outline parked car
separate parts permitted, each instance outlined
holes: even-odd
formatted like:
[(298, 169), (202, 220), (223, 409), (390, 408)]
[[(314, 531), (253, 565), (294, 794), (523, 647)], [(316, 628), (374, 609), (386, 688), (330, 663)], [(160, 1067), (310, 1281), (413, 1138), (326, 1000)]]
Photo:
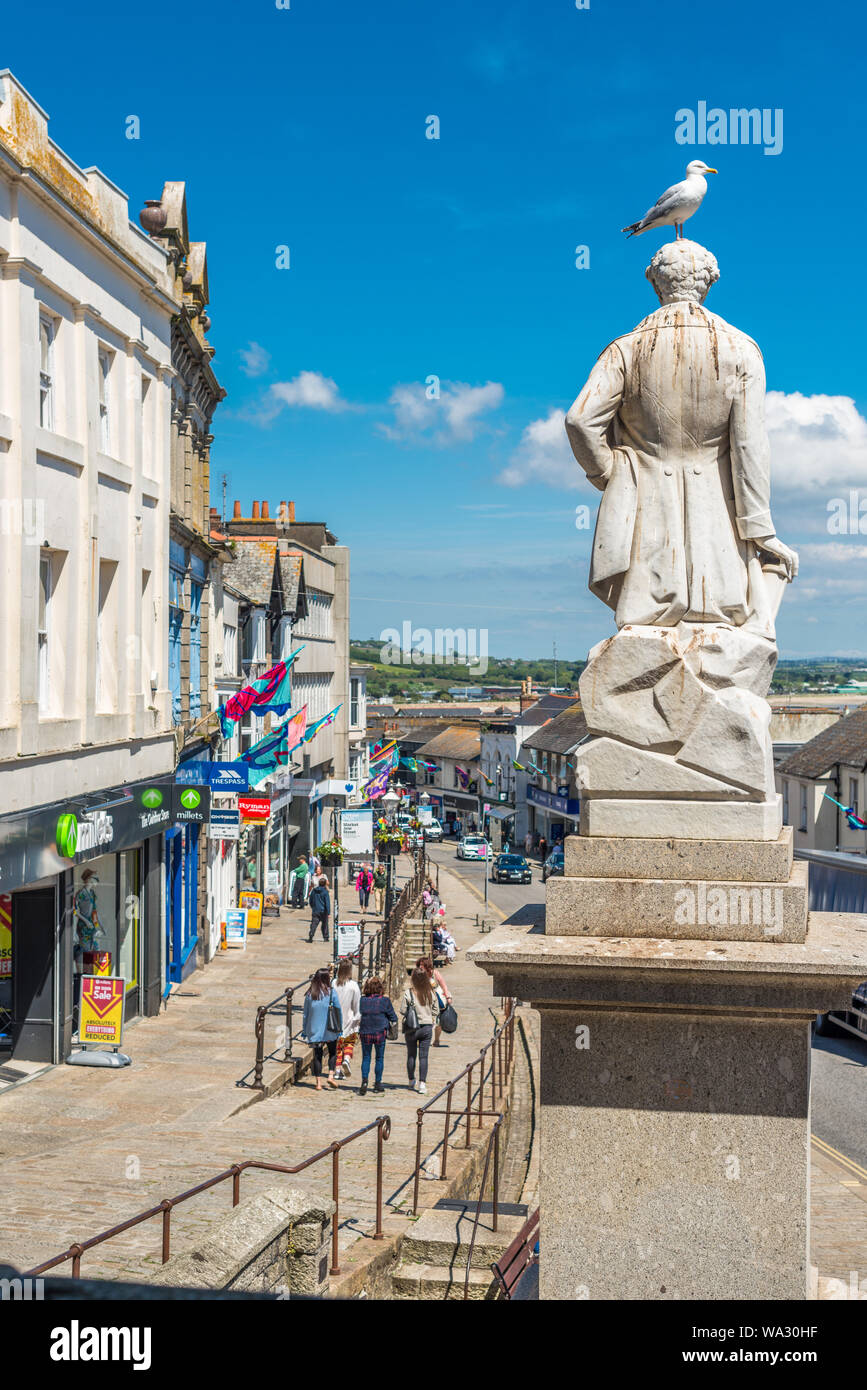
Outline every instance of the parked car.
[(549, 877), (564, 874), (564, 851), (562, 845), (556, 845), (544, 862), (542, 872), (542, 882), (546, 882)]
[(490, 845), (483, 835), (471, 834), (463, 837), (458, 844), (457, 858), (465, 860), (480, 859), (487, 859), (490, 853)]
[(500, 853), (492, 865), (491, 880), (495, 882), (532, 883), (531, 867), (525, 857), (515, 853)]
[(817, 1016), (815, 1032), (821, 1036), (832, 1035), (841, 1029), (854, 1034), (867, 1040), (867, 982), (859, 985), (853, 993), (850, 1009), (831, 1012)]
[(432, 818), (430, 824), (424, 827), (425, 833), (425, 838), (429, 841), (441, 841), (443, 838), (443, 829), (439, 820)]

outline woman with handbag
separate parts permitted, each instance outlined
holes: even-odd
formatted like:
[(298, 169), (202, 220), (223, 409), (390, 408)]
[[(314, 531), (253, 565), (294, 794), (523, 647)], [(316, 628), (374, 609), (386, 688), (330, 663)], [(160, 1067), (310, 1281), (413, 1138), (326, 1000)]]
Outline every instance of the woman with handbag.
[(360, 988), (356, 980), (352, 979), (352, 963), (350, 959), (343, 959), (339, 962), (337, 976), (337, 993), (342, 1011), (343, 1027), (337, 1048), (335, 1079), (339, 1081), (351, 1075), (351, 1063), (360, 1023)]
[(453, 999), (442, 973), (435, 968), (429, 957), (419, 957), (416, 963), (416, 968), (423, 971), (428, 975), (432, 988), (437, 992), (440, 1006), (440, 1019), (434, 1031), (433, 1040), (433, 1046), (439, 1046), (442, 1030), (441, 1021), (443, 1013), (447, 1007), (452, 1005)]
[[(401, 1005), (407, 1057), (407, 1074), (410, 1087), (425, 1094), (429, 1051), (433, 1031), (439, 1020), (440, 1007), (439, 998), (426, 971), (417, 966), (412, 973), (410, 985), (405, 992)], [(418, 1058), (418, 1083), (415, 1079), (416, 1058)]]
[(330, 971), (326, 968), (318, 969), (312, 978), (304, 999), (302, 1030), (302, 1038), (313, 1046), (313, 1058), (312, 1071), (317, 1092), (322, 1090), (322, 1066), (323, 1052), (327, 1047), (328, 1057), (328, 1085), (336, 1089), (338, 1084), (334, 1077), (336, 1058), (337, 1042), (343, 1031), (343, 1020), (339, 997), (332, 984)]
[(384, 1092), (382, 1081), (386, 1041), (388, 1036), (396, 1037), (397, 1017), (391, 1000), (384, 993), (381, 978), (374, 976), (365, 982), (360, 1003), (360, 1020), (359, 1030), (362, 1052), (360, 1095), (364, 1095), (368, 1088), (371, 1054), (375, 1049), (375, 1077), (374, 1092)]

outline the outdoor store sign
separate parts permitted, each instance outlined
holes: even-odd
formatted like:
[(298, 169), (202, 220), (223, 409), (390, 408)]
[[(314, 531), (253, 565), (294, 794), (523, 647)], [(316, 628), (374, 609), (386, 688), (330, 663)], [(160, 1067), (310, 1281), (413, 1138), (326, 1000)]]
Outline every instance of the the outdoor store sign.
[[(107, 790), (100, 795), (101, 808), (88, 810), (95, 797), (73, 799), (19, 815), (0, 817), (0, 893), (9, 892), (45, 877), (51, 877), (87, 860), (128, 848), (180, 821), (203, 821), (208, 819), (210, 794), (207, 788), (175, 786), (173, 781), (164, 778)], [(180, 798), (189, 790), (197, 793), (197, 806), (185, 806)]]

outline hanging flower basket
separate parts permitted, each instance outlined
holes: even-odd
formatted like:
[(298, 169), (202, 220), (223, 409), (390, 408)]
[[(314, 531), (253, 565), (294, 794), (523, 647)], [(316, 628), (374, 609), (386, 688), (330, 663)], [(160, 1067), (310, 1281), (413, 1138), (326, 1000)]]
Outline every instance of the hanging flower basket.
[(337, 838), (322, 843), (315, 849), (315, 855), (323, 865), (339, 865), (343, 862), (345, 850), (341, 842)]
[(377, 832), (375, 837), (375, 841), (378, 852), (381, 856), (392, 855), (398, 853), (402, 847), (403, 837), (401, 833), (389, 830)]

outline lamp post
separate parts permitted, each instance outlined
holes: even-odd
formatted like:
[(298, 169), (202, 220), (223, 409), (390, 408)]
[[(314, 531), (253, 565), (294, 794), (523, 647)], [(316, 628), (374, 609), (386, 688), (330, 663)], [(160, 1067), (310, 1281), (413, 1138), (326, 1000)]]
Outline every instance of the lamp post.
[[(390, 917), (393, 894), (393, 854), (387, 854), (386, 859), (386, 883), (384, 909), (384, 919), (387, 924)], [(391, 786), (382, 798), (382, 803), (386, 818), (387, 824), (392, 825), (396, 807), (399, 803), (399, 797)]]

